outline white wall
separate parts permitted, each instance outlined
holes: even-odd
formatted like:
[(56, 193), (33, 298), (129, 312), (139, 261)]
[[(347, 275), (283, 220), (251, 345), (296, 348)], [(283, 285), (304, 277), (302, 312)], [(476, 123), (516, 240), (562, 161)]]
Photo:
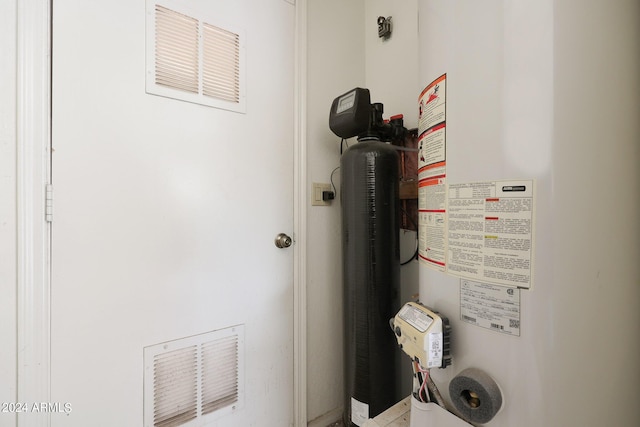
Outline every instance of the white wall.
[[(364, 86), (365, 72), (364, 30), (362, 17), (364, 0), (308, 0), (308, 50), (307, 123), (308, 187), (310, 192), (312, 182), (329, 183), (331, 171), (339, 165), (340, 139), (331, 132), (328, 126), (328, 117), (332, 99), (356, 86)], [(327, 415), (318, 421), (318, 425), (337, 419), (341, 414), (343, 395), (343, 375), (342, 284), (340, 203), (339, 194), (330, 207), (309, 207), (308, 216), (307, 269), (308, 325), (308, 420)], [(334, 184), (339, 189), (339, 171), (334, 174)]]
[[(2, 344), (0, 355), (0, 402), (16, 402), (16, 395), (16, 257), (15, 249), (16, 237), (16, 178), (15, 174), (16, 154), (16, 66), (15, 48), (16, 40), (16, 0), (0, 2), (0, 52), (4, 53), (0, 65), (0, 193), (2, 201), (0, 205), (0, 337)], [(13, 414), (0, 413), (0, 426), (14, 426), (15, 418)]]
[[(397, 114), (404, 114), (406, 128), (417, 128), (417, 101), (420, 91), (418, 76), (418, 40), (417, 36), (418, 24), (417, 0), (406, 0), (401, 2), (390, 0), (368, 0), (364, 13), (365, 47), (365, 85), (371, 92), (372, 102), (382, 102), (384, 106), (384, 118)], [(378, 37), (377, 19), (379, 16), (392, 17), (392, 34), (389, 39), (385, 40)]]
[[(0, 402), (16, 402), (16, 396), (16, 271), (16, 172), (15, 168), (16, 162), (16, 53), (16, 0), (0, 2), (0, 50), (2, 57), (0, 64), (0, 193), (2, 200), (0, 204), (0, 337), (3, 341), (0, 356)], [(15, 415), (0, 413), (0, 426), (11, 426), (15, 424)]]

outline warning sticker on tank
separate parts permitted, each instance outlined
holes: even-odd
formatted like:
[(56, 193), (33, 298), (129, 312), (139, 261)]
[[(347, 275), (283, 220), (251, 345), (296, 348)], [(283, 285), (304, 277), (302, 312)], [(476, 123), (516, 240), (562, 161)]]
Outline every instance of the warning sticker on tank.
[(418, 174), (419, 183), (418, 187), (419, 257), (422, 262), (432, 268), (442, 271), (446, 270), (446, 87), (447, 79), (445, 73), (425, 87), (418, 100), (419, 105)]
[(460, 279), (460, 320), (494, 331), (515, 336), (520, 336), (520, 289), (513, 287), (507, 287), (463, 279)]
[(419, 129), (420, 146), (418, 168), (420, 170), (425, 166), (444, 161), (446, 154), (445, 140), (446, 118), (446, 74), (443, 74), (425, 87), (418, 100)]

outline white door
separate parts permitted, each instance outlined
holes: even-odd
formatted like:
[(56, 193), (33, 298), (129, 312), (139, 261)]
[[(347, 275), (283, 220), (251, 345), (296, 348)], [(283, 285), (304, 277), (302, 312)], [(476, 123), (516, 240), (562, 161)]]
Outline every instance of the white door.
[(78, 0), (56, 0), (53, 4), (52, 176), (55, 198), (52, 245), (51, 400), (72, 409), (52, 414), (52, 426), (143, 426), (144, 384), (144, 347), (243, 324), (243, 358), (237, 366), (245, 403), (214, 422), (216, 426), (289, 426), (293, 418), (293, 318), (292, 249), (277, 249), (273, 241), (278, 232), (292, 234), (294, 5), (284, 0), (192, 1), (244, 30), (246, 45), (246, 113), (232, 112), (145, 93), (145, 1), (118, 0), (98, 3)]

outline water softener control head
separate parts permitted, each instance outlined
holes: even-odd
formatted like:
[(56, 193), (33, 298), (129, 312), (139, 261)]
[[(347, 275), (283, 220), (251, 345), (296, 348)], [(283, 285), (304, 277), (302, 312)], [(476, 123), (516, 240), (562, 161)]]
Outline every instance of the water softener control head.
[(418, 362), (424, 369), (437, 368), (444, 368), (451, 364), (450, 345), (450, 326), (447, 318), (440, 315), (421, 304), (416, 302), (409, 302), (404, 305), (392, 320), (392, 327), (399, 346), (412, 360)]

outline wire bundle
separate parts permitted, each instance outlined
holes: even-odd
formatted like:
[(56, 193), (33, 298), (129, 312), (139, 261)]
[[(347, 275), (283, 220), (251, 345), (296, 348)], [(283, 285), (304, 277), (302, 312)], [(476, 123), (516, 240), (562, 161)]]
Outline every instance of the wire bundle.
[(418, 361), (413, 361), (414, 383), (414, 397), (421, 402), (428, 403), (434, 401), (441, 407), (446, 409), (444, 400), (437, 387), (430, 376), (430, 370), (422, 367)]

